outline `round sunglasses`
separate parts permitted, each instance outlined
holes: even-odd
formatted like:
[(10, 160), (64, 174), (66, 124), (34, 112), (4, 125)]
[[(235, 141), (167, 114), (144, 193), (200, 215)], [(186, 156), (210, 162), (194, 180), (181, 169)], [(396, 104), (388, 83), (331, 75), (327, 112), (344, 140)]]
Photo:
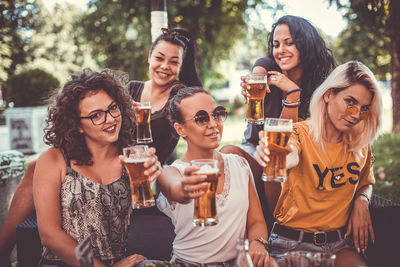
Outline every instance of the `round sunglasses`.
[(214, 109), (212, 113), (210, 114), (209, 113), (204, 110), (199, 110), (195, 115), (193, 118), (186, 120), (183, 121), (183, 123), (187, 121), (194, 120), (197, 125), (203, 126), (209, 123), (210, 121), (210, 115), (215, 121), (219, 123), (224, 121), (227, 118), (228, 114), (226, 110), (223, 106), (219, 106)]
[(355, 114), (359, 113), (360, 120), (367, 120), (370, 114), (369, 107), (367, 106), (360, 107), (360, 108), (350, 103), (345, 99), (344, 102), (346, 103), (347, 107), (345, 110), (345, 113), (349, 115), (357, 115)]

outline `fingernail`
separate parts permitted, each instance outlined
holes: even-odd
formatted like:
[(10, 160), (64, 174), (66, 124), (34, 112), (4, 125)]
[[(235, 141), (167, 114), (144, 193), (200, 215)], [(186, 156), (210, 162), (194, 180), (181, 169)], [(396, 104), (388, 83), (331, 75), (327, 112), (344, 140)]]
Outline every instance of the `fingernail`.
[(375, 239), (374, 240), (373, 238), (372, 243), (375, 244)]
[(348, 238), (347, 237), (347, 232), (344, 236), (344, 239)]
[(362, 249), (362, 254), (365, 254), (365, 249)]
[(360, 251), (360, 248), (356, 248), (356, 249), (359, 255)]

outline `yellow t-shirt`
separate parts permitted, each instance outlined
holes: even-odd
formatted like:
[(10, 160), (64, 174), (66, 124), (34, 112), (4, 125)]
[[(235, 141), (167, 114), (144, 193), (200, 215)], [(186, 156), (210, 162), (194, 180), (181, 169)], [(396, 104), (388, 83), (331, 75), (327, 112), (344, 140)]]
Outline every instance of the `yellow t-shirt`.
[(355, 194), (358, 189), (366, 185), (375, 183), (375, 180), (372, 167), (372, 153), (369, 145), (362, 149), (362, 157), (358, 163), (352, 153), (343, 154), (342, 149), (343, 143), (326, 143), (326, 153), (324, 153), (314, 145), (310, 135), (308, 121), (303, 121), (298, 123), (294, 124), (293, 131), (290, 142), (297, 146), (299, 153), (299, 164), (295, 167), (289, 170), (287, 182), (283, 183), (282, 190), (274, 212), (274, 215), (278, 223), (294, 229), (308, 232), (321, 231), (329, 231), (337, 229), (345, 225), (350, 214), (352, 201)]

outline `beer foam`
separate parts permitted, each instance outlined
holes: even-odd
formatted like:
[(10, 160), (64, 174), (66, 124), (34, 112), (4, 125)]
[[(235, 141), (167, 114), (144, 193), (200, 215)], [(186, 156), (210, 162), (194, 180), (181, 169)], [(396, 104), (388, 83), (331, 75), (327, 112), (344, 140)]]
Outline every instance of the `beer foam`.
[(292, 132), (292, 126), (287, 126), (289, 125), (285, 126), (286, 125), (273, 126), (265, 125), (264, 127), (264, 131), (271, 132)]
[(208, 165), (205, 165), (201, 166), (200, 170), (194, 173), (205, 174), (209, 174), (218, 173), (219, 171), (219, 169), (218, 168), (214, 168)]
[(265, 80), (249, 80), (248, 83), (249, 85), (254, 84), (265, 84), (268, 82)]
[(142, 163), (147, 161), (149, 159), (147, 158), (124, 158), (124, 163)]

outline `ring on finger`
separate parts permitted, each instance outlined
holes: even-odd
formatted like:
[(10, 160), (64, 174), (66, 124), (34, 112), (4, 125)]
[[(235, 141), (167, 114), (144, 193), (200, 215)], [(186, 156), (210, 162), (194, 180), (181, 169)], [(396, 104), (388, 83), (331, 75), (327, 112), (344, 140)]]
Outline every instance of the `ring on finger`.
[(277, 80), (275, 76), (272, 76), (271, 79), (272, 81), (276, 81)]

